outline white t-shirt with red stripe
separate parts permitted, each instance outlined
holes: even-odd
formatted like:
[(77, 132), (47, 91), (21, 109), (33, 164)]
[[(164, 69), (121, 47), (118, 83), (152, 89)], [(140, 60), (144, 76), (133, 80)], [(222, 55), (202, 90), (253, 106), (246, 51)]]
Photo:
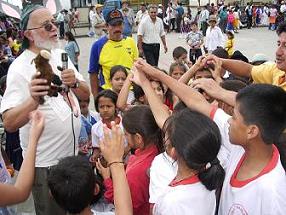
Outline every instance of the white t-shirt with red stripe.
[(218, 156), (222, 163), (226, 171), (226, 175), (221, 194), (219, 209), (219, 215), (262, 215), (267, 214), (271, 215), (286, 214), (286, 177), (285, 172), (280, 161), (280, 157), (279, 152), (273, 144), (273, 153), (272, 158), (262, 171), (257, 176), (240, 182), (236, 177), (241, 165), (245, 158), (244, 155), (244, 150), (242, 147), (233, 145), (229, 142), (228, 129), (229, 125), (227, 120), (231, 117), (219, 109), (215, 111), (213, 119), (219, 127), (221, 133), (223, 146)]
[(174, 182), (174, 179), (171, 183), (167, 188), (164, 194), (158, 198), (153, 210), (153, 215), (211, 215), (215, 213), (216, 202), (215, 191), (211, 191), (207, 190), (205, 186), (200, 182), (197, 176), (193, 176), (178, 182)]

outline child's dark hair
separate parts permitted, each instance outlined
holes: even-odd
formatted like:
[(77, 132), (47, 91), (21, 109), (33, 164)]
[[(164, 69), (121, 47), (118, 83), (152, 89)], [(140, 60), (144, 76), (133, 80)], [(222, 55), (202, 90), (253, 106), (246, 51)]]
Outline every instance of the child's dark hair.
[(100, 92), (99, 93), (95, 99), (94, 102), (96, 111), (98, 112), (99, 110), (98, 106), (99, 104), (99, 100), (101, 97), (110, 98), (116, 107), (117, 98), (118, 100), (118, 95), (114, 92), (111, 90), (104, 90)]
[(187, 54), (188, 53), (186, 49), (180, 46), (176, 47), (173, 51), (173, 58), (176, 59), (180, 58), (183, 54)]
[(193, 170), (198, 171), (198, 176), (200, 180), (208, 190), (213, 190), (219, 188), (222, 184), (224, 179), (225, 173), (217, 157), (219, 151), (221, 146), (221, 138), (219, 129), (215, 123), (207, 117), (200, 113), (191, 110), (186, 108), (170, 116), (163, 127), (164, 133), (168, 135), (172, 146), (174, 147), (179, 157), (182, 158), (188, 167)]
[(112, 80), (112, 79), (117, 72), (120, 71), (124, 72), (127, 78), (128, 74), (127, 71), (125, 67), (120, 65), (116, 65), (114, 66), (110, 69), (110, 80)]
[(156, 145), (160, 153), (164, 150), (163, 144), (162, 133), (156, 122), (151, 110), (149, 106), (145, 105), (139, 105), (133, 107), (124, 113), (123, 119), (122, 121), (124, 129), (129, 133), (133, 135), (137, 133), (141, 135), (145, 143), (148, 144), (150, 143)]
[(140, 97), (143, 97), (145, 94), (142, 88), (138, 85), (134, 83), (132, 84), (133, 88), (134, 96), (136, 101), (139, 101)]
[(242, 82), (244, 81), (236, 80), (225, 80), (220, 84), (222, 88), (230, 91), (238, 92), (242, 89), (247, 86), (246, 83)]
[(82, 211), (91, 204), (93, 199), (95, 184), (95, 179), (93, 170), (88, 161), (84, 158), (80, 156), (71, 156), (63, 159), (59, 161), (58, 165), (51, 169), (50, 173), (48, 177), (48, 185), (52, 195), (55, 200), (59, 206), (69, 213), (74, 214), (80, 213)]
[(282, 89), (276, 86), (265, 84), (252, 84), (242, 89), (236, 96), (236, 100), (239, 105), (239, 111), (243, 118), (246, 124), (254, 124), (258, 126), (260, 130), (262, 140), (267, 144), (273, 144), (273, 142), (276, 142), (286, 126), (286, 92)]
[(76, 40), (75, 39), (75, 38), (72, 32), (68, 31), (66, 32), (65, 33), (66, 38), (67, 36), (68, 41), (74, 41), (76, 44), (79, 50), (80, 50), (79, 46)]
[(97, 194), (93, 196), (93, 198), (91, 204), (95, 204), (96, 203), (101, 199), (103, 195), (105, 190), (104, 190), (105, 188), (103, 182), (103, 178), (99, 175), (94, 175), (95, 181), (95, 185), (98, 186), (99, 190)]
[(181, 101), (180, 101), (175, 105), (174, 109), (174, 113), (184, 110), (186, 107), (187, 109), (187, 107), (185, 103)]
[(219, 47), (213, 51), (212, 54), (220, 58), (227, 59), (229, 58), (228, 52), (223, 48), (221, 47)]
[(180, 69), (181, 70), (185, 73), (187, 70), (186, 66), (182, 63), (178, 62), (174, 62), (176, 63), (172, 63), (169, 70), (169, 75), (171, 75), (176, 67), (179, 67)]
[(193, 26), (194, 25), (198, 26), (198, 23), (196, 21), (192, 21), (190, 25)]
[(286, 33), (286, 23), (284, 22), (280, 24), (279, 25), (276, 31), (276, 32), (278, 36), (283, 33)]
[(230, 31), (227, 31), (226, 34), (230, 36), (230, 39), (233, 39), (234, 38), (234, 34)]

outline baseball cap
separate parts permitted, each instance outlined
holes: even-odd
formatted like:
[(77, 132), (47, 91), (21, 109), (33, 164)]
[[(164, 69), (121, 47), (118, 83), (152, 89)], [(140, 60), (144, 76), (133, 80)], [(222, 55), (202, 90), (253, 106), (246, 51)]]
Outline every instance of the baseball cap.
[(115, 25), (120, 22), (123, 22), (123, 18), (122, 13), (117, 9), (113, 9), (115, 10), (112, 10), (107, 14), (106, 19), (106, 23), (110, 25)]

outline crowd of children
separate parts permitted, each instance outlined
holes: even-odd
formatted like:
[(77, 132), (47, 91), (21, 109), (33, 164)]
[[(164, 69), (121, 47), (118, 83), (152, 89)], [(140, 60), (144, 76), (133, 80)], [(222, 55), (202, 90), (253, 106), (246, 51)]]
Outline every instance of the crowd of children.
[[(89, 100), (79, 101), (81, 112), (81, 129), (78, 141), (79, 155), (65, 158), (50, 170), (48, 181), (50, 191), (57, 204), (69, 214), (136, 215), (173, 215), (177, 214), (200, 215), (221, 214), (284, 214), (286, 210), (286, 183), (285, 168), (286, 164), (283, 138), (286, 126), (286, 93), (282, 88), (268, 84), (253, 84), (253, 80), (230, 74), (222, 65), (225, 59), (235, 59), (239, 61), (249, 61), (242, 53), (234, 50), (235, 13), (227, 19), (226, 41), (221, 38), (223, 34), (217, 24), (216, 17), (210, 17), (206, 44), (196, 22), (191, 22), (191, 30), (186, 37), (186, 41), (190, 47), (189, 54), (187, 50), (179, 46), (173, 50), (174, 61), (170, 65), (168, 72), (147, 64), (143, 59), (138, 58), (129, 72), (121, 65), (114, 65), (110, 70), (111, 89), (100, 91), (94, 100), (95, 112), (89, 110)], [(37, 144), (43, 130), (45, 118), (39, 110), (31, 113), (31, 124), (29, 145), (15, 185), (8, 185), (10, 177), (0, 152), (0, 214), (11, 213), (6, 206), (22, 202), (28, 197), (33, 183), (35, 159)], [(67, 42), (66, 49), (76, 66), (78, 61), (79, 48), (71, 33), (65, 33)], [(265, 62), (260, 58), (252, 64), (261, 64)], [(215, 29), (221, 33), (214, 33)]]

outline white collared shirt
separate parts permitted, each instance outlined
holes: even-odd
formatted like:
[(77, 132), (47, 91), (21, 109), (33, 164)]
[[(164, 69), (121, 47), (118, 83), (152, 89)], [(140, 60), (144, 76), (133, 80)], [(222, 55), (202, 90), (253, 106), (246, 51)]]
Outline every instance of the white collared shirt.
[(160, 45), (161, 37), (166, 35), (165, 34), (163, 23), (161, 19), (157, 17), (155, 23), (151, 20), (150, 16), (149, 16), (145, 18), (140, 22), (137, 35), (139, 36), (143, 36), (143, 43), (150, 44), (159, 43)]
[(225, 39), (224, 35), (222, 33), (221, 29), (217, 26), (213, 27), (215, 28), (208, 27), (206, 34), (205, 45), (209, 52), (211, 52), (215, 50), (218, 46), (223, 47), (224, 47)]

